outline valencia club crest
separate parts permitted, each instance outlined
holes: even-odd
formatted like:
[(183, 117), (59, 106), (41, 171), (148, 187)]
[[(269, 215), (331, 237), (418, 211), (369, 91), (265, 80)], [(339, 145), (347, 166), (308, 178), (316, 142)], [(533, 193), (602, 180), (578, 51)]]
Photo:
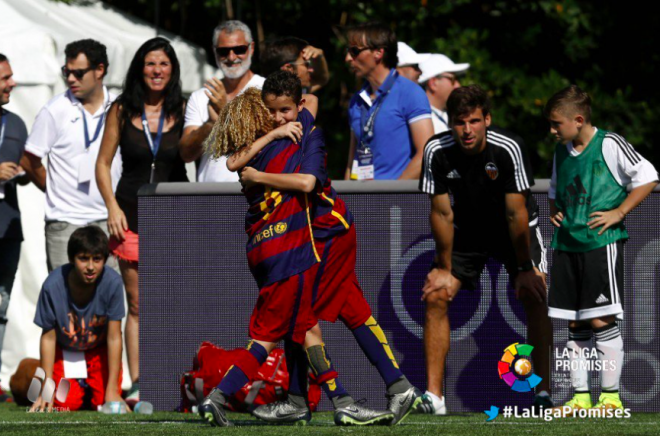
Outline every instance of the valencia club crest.
[(486, 164), (485, 169), (488, 176), (491, 180), (496, 180), (499, 174), (499, 171), (497, 167), (494, 163), (490, 162)]

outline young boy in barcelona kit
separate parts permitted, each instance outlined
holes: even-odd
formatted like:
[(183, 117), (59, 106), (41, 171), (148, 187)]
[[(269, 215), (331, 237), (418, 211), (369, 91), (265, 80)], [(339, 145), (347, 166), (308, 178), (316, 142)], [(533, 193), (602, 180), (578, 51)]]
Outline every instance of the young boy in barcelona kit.
[[(238, 170), (249, 164), (240, 172), (247, 196), (254, 189), (262, 190), (276, 205), (280, 196), (287, 192), (302, 192), (310, 208), (315, 254), (320, 261), (305, 272), (313, 278), (312, 301), (314, 311), (306, 327), (309, 331), (303, 344), (307, 355), (302, 351), (303, 362), (299, 362), (301, 347), (290, 340), (286, 341), (287, 359), (291, 373), (291, 384), (287, 401), (261, 407), (254, 411), (255, 416), (270, 422), (299, 422), (309, 420), (309, 412), (305, 403), (306, 389), (306, 361), (308, 360), (319, 382), (334, 403), (336, 424), (361, 425), (393, 422), (397, 413), (372, 411), (355, 402), (340, 384), (322, 341), (317, 319), (333, 321), (339, 318), (354, 330), (368, 330), (372, 337), (377, 338), (375, 330), (382, 332), (371, 316), (371, 312), (358, 287), (345, 285), (354, 275), (354, 269), (322, 273), (325, 266), (337, 266), (336, 253), (342, 253), (355, 237), (351, 229), (352, 217), (332, 188), (325, 172), (325, 154), (321, 133), (313, 127), (313, 116), (303, 108), (299, 78), (288, 72), (278, 72), (269, 77), (264, 85), (263, 100), (278, 127), (267, 134), (256, 135), (259, 140), (250, 142), (251, 146), (232, 155), (228, 161), (229, 170)], [(406, 416), (418, 397), (409, 393), (410, 389), (402, 389), (407, 395), (395, 395), (398, 401), (403, 396), (407, 400), (400, 417)], [(377, 344), (391, 367), (397, 367), (388, 356), (388, 342), (377, 339)], [(288, 156), (286, 161), (294, 165), (280, 165), (277, 158), (282, 155)], [(260, 102), (252, 102), (255, 112), (260, 112)], [(347, 292), (339, 292), (338, 287), (343, 284)], [(376, 355), (374, 361), (382, 360)]]

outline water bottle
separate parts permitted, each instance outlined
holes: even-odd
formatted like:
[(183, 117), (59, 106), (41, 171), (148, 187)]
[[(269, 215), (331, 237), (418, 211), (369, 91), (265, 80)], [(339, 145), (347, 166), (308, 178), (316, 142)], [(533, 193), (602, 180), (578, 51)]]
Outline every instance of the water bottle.
[(112, 402), (107, 402), (102, 406), (98, 406), (97, 410), (105, 414), (123, 414), (127, 413), (126, 407), (124, 403), (119, 401), (114, 401)]
[(149, 415), (153, 413), (153, 406), (150, 402), (144, 401), (140, 401), (134, 406), (133, 411), (134, 413), (141, 414)]

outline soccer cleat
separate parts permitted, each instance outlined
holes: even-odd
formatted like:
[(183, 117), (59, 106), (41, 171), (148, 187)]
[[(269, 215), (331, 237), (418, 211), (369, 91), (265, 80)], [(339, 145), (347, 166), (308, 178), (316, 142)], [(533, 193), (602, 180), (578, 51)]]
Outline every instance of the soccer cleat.
[(428, 391), (426, 391), (422, 399), (422, 403), (418, 406), (416, 410), (421, 413), (434, 415), (438, 416), (447, 415), (447, 410), (444, 396), (441, 398), (434, 394)]
[(256, 417), (262, 420), (270, 423), (283, 424), (285, 423), (299, 425), (306, 425), (311, 419), (311, 413), (307, 407), (298, 407), (290, 402), (289, 403), (288, 398), (286, 400), (262, 405), (253, 410), (252, 414)]
[(562, 406), (556, 407), (553, 409), (558, 409), (562, 411), (564, 417), (570, 416), (575, 414), (575, 411), (583, 409), (588, 409), (592, 407), (592, 403), (590, 393), (576, 393), (572, 399), (567, 402)]
[(213, 426), (217, 426), (221, 427), (232, 426), (226, 416), (223, 406), (226, 402), (225, 398), (217, 388), (213, 388), (207, 397), (203, 400), (198, 409), (198, 412), (204, 421), (208, 421)]
[(597, 403), (592, 409), (599, 409), (603, 410), (612, 409), (624, 409), (620, 398), (619, 393), (605, 393), (601, 393), (601, 394)]
[(394, 414), (394, 419), (391, 424), (396, 425), (403, 421), (411, 412), (417, 410), (424, 402), (424, 397), (420, 390), (413, 386), (403, 393), (399, 394), (387, 394), (388, 402), (387, 408)]
[(362, 400), (345, 407), (337, 408), (334, 413), (334, 421), (336, 425), (343, 426), (350, 426), (354, 425), (358, 426), (369, 425), (388, 425), (392, 423), (394, 419), (394, 414), (390, 411), (378, 411), (370, 409), (362, 405), (363, 400)]

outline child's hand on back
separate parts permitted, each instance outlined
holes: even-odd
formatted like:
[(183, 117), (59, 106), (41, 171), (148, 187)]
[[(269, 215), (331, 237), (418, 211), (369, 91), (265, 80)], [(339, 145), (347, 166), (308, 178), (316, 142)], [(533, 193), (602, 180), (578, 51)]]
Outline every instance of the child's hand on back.
[(282, 125), (270, 132), (274, 140), (286, 138), (289, 138), (296, 143), (297, 143), (301, 140), (303, 132), (302, 125), (300, 122), (292, 122)]
[(563, 213), (560, 211), (558, 211), (554, 214), (550, 213), (550, 220), (554, 226), (559, 227), (561, 227), (561, 223), (563, 220)]
[(240, 172), (239, 177), (240, 181), (244, 188), (249, 188), (253, 186), (258, 183), (256, 179), (258, 177), (259, 171), (251, 167), (244, 167), (242, 171)]

